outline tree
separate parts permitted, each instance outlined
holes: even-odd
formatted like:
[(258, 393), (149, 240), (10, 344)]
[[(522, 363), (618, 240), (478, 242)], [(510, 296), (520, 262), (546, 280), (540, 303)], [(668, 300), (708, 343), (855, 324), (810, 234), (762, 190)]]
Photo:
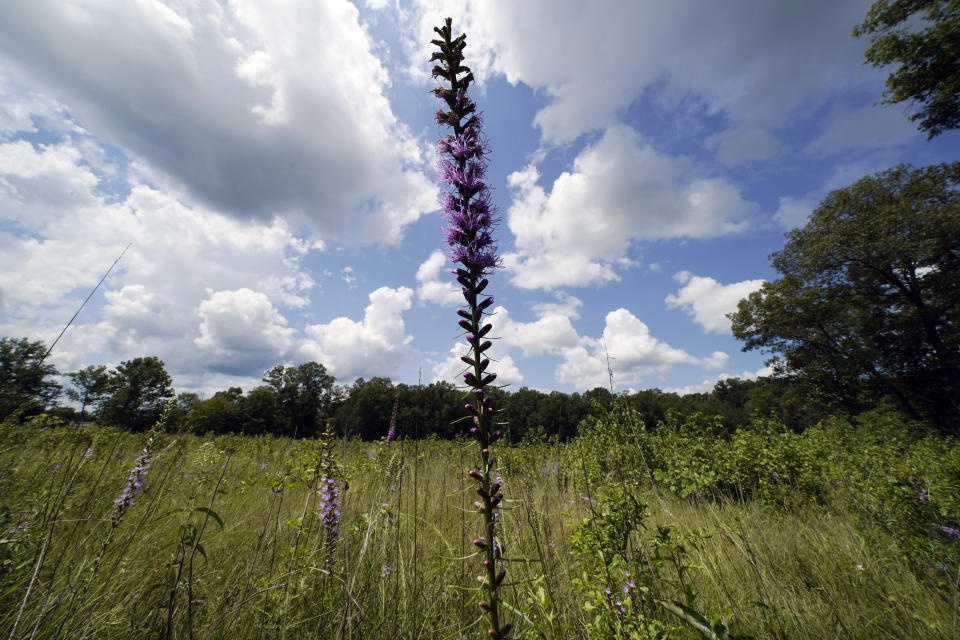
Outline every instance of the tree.
[(86, 409), (90, 406), (98, 406), (109, 392), (109, 377), (107, 367), (103, 365), (91, 365), (83, 369), (67, 374), (71, 381), (72, 387), (65, 392), (68, 398), (81, 404), (80, 421), (84, 419)]
[(0, 420), (4, 419), (12, 413), (20, 409), (26, 414), (42, 412), (59, 394), (61, 386), (48, 378), (59, 374), (53, 365), (43, 362), (47, 349), (42, 341), (31, 341), (26, 337), (18, 339), (3, 337), (0, 341)]
[(800, 379), (818, 391), (823, 400), (855, 410), (880, 395), (893, 395), (908, 414), (956, 431), (960, 425), (960, 333), (957, 322), (960, 309), (960, 162), (917, 169), (903, 165), (862, 179), (849, 187), (830, 193), (803, 228), (789, 232), (784, 249), (771, 255), (774, 268), (782, 275), (739, 303), (737, 312), (730, 315), (734, 335), (745, 342), (744, 350), (761, 349), (779, 355), (773, 362), (782, 374)]
[[(870, 8), (864, 21), (853, 30), (854, 36), (870, 36), (871, 45), (865, 53), (866, 60), (875, 67), (900, 64), (888, 77), (884, 103), (891, 104), (910, 100), (923, 106), (909, 118), (914, 121), (919, 121), (918, 128), (927, 133), (929, 139), (947, 130), (960, 127), (960, 0), (877, 0)], [(924, 28), (918, 30), (907, 30), (907, 22)]]
[(163, 362), (156, 357), (150, 356), (121, 362), (109, 375), (109, 393), (103, 402), (100, 414), (102, 418), (108, 422), (137, 431), (145, 430), (157, 421), (167, 400), (173, 396), (172, 380), (165, 370)]
[(315, 433), (323, 418), (328, 416), (336, 397), (334, 390), (335, 378), (327, 373), (326, 368), (321, 364), (314, 362), (307, 362), (295, 368), (278, 365), (265, 373), (263, 381), (276, 392), (281, 413), (286, 421), (286, 435), (309, 437)]

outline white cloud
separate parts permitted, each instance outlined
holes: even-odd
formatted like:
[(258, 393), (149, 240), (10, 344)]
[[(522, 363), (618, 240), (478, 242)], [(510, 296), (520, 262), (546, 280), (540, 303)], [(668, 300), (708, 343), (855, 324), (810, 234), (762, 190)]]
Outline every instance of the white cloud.
[(693, 95), (708, 115), (722, 115), (732, 128), (748, 125), (770, 130), (824, 102), (837, 90), (867, 86), (873, 91), (881, 87), (881, 74), (865, 72), (862, 67), (862, 43), (850, 37), (851, 26), (861, 21), (870, 3), (866, 0), (855, 2), (758, 3), (744, 0), (720, 3), (676, 3), (558, 0), (475, 0), (464, 3), (420, 0), (410, 14), (408, 54), (411, 66), (425, 75), (433, 28), (447, 15), (460, 16), (453, 27), (468, 34), (468, 63), (481, 80), (493, 73), (502, 73), (511, 83), (522, 82), (553, 98), (534, 119), (546, 140), (557, 144), (572, 140), (584, 132), (610, 127), (645, 87), (657, 82), (666, 85), (664, 110), (674, 111)]
[(564, 362), (556, 368), (556, 381), (572, 384), (577, 390), (587, 390), (598, 386), (605, 387), (609, 384), (607, 356), (614, 375), (614, 384), (620, 388), (639, 388), (649, 375), (666, 373), (679, 365), (689, 365), (710, 369), (726, 366), (729, 357), (722, 352), (716, 351), (706, 358), (699, 358), (659, 340), (652, 336), (648, 326), (626, 309), (620, 308), (608, 313), (605, 320), (605, 327), (600, 338), (582, 337), (578, 345), (563, 351)]
[[(75, 3), (65, 6), (56, 0), (37, 0), (6, 6), (0, 40), (0, 56), (8, 73), (18, 80), (5, 85), (23, 87), (49, 104), (57, 100), (67, 105), (78, 122), (130, 155), (155, 187), (244, 220), (252, 217), (268, 222), (277, 214), (307, 221), (319, 232), (353, 242), (399, 242), (404, 227), (435, 207), (432, 182), (423, 171), (432, 158), (423, 155), (421, 144), (397, 118), (384, 94), (390, 82), (355, 6), (346, 0), (288, 2), (277, 5), (248, 0), (221, 3), (209, 0), (169, 5), (155, 2)], [(23, 110), (5, 108), (1, 126), (27, 127)]]
[(736, 187), (722, 179), (701, 176), (690, 160), (662, 155), (643, 143), (630, 127), (619, 126), (608, 129), (602, 139), (584, 149), (574, 161), (572, 171), (562, 173), (555, 181), (549, 194), (538, 184), (539, 174), (532, 165), (509, 176), (514, 199), (507, 214), (508, 226), (515, 236), (516, 252), (504, 254), (504, 262), (513, 274), (512, 283), (523, 288), (546, 288), (600, 284), (619, 278), (615, 268), (625, 261), (632, 241), (681, 237), (702, 238), (742, 231), (756, 206), (744, 200)]
[[(13, 223), (0, 232), (0, 331), (5, 335), (24, 335), (50, 342), (128, 243), (133, 243), (89, 306), (81, 314), (52, 354), (53, 362), (64, 372), (93, 363), (113, 363), (144, 355), (156, 355), (166, 362), (180, 389), (185, 380), (201, 380), (212, 370), (255, 376), (254, 381), (287, 350), (279, 307), (301, 308), (315, 284), (300, 262), (314, 244), (295, 237), (284, 222), (244, 223), (208, 209), (186, 205), (167, 194), (114, 173), (114, 167), (88, 164), (100, 157), (81, 133), (79, 139), (38, 147), (20, 141), (0, 145), (0, 188), (7, 192), (0, 200), (0, 217)], [(120, 197), (102, 194), (106, 180), (118, 181)]]
[(686, 395), (696, 393), (707, 393), (711, 392), (718, 382), (732, 378), (739, 378), (745, 380), (755, 380), (760, 377), (768, 377), (773, 375), (773, 369), (768, 366), (756, 371), (744, 371), (739, 374), (727, 373), (723, 373), (703, 379), (700, 383), (678, 387), (669, 387), (664, 389), (665, 392), (675, 393), (679, 395)]
[(413, 353), (409, 344), (413, 338), (406, 333), (402, 313), (410, 308), (413, 290), (406, 287), (393, 288), (381, 287), (369, 294), (370, 304), (365, 308), (363, 320), (358, 322), (346, 317), (338, 317), (325, 324), (307, 325), (305, 332), (309, 338), (299, 347), (299, 352), (307, 359), (324, 363), (332, 374), (343, 380), (381, 375), (390, 375), (397, 371)]
[(234, 291), (220, 291), (212, 293), (198, 306), (197, 314), (200, 319), (199, 336), (193, 341), (215, 372), (231, 374), (246, 374), (263, 367), (264, 362), (279, 362), (284, 360), (294, 342), (294, 330), (286, 326), (287, 321), (276, 309), (264, 293), (242, 288)]
[(455, 307), (463, 304), (463, 298), (459, 286), (450, 274), (446, 253), (441, 250), (436, 250), (417, 268), (416, 279), (418, 284), (417, 293), (420, 300), (432, 302), (442, 306)]
[(674, 275), (674, 279), (684, 285), (674, 294), (667, 295), (665, 300), (667, 309), (681, 309), (693, 318), (707, 333), (724, 334), (731, 335), (730, 322), (726, 315), (735, 311), (739, 301), (760, 288), (765, 283), (763, 279), (750, 280), (724, 285), (710, 277), (694, 276), (685, 270)]

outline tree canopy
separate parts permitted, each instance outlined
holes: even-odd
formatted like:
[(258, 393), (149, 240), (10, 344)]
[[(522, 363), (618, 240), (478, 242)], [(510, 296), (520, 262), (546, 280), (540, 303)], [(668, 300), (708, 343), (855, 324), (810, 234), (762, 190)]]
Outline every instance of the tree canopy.
[(0, 340), (0, 419), (5, 418), (15, 411), (20, 410), (27, 414), (40, 412), (60, 394), (61, 386), (49, 378), (59, 374), (53, 365), (43, 362), (47, 349), (42, 341), (31, 341), (27, 338), (11, 338), (5, 337)]
[(775, 361), (782, 372), (812, 385), (825, 400), (850, 406), (879, 395), (893, 395), (909, 414), (955, 431), (960, 427), (960, 333), (957, 328), (960, 294), (960, 162), (915, 169), (905, 164), (863, 179), (848, 187), (832, 192), (813, 213), (806, 227), (789, 232), (784, 249), (771, 255), (774, 268), (783, 276), (743, 299), (731, 318), (734, 335), (745, 342), (744, 350), (762, 349), (778, 356)]
[(102, 418), (108, 422), (139, 431), (149, 428), (158, 420), (164, 405), (174, 395), (171, 378), (165, 369), (163, 362), (155, 356), (135, 358), (129, 361), (123, 361), (109, 375), (107, 386), (107, 394), (102, 403), (99, 413)]
[(855, 36), (869, 36), (871, 44), (865, 53), (865, 59), (875, 67), (899, 65), (887, 78), (883, 103), (892, 104), (909, 100), (919, 104), (921, 109), (909, 118), (918, 122), (918, 128), (932, 138), (946, 130), (960, 127), (960, 0), (877, 0), (870, 8), (864, 21), (853, 30)]

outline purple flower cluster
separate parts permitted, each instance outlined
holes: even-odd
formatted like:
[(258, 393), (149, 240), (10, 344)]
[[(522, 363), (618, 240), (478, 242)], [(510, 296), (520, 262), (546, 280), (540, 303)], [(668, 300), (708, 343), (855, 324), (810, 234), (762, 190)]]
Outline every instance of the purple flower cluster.
[(130, 506), (132, 506), (143, 485), (146, 476), (148, 472), (151, 460), (150, 455), (146, 452), (137, 457), (128, 475), (127, 482), (118, 498), (114, 501), (115, 505), (115, 521), (119, 520)]
[(435, 95), (447, 104), (449, 111), (439, 110), (435, 113), (437, 124), (449, 126), (453, 130), (438, 142), (437, 148), (440, 159), (438, 165), (438, 177), (447, 187), (440, 195), (439, 200), (447, 221), (446, 240), (452, 250), (451, 261), (463, 264), (465, 274), (481, 277), (499, 264), (496, 246), (493, 241), (492, 231), (498, 220), (488, 187), (484, 181), (487, 164), (486, 156), (489, 150), (482, 132), (482, 119), (476, 112), (476, 105), (467, 95), (468, 88), (474, 79), (468, 67), (462, 65), (466, 36), (462, 34), (451, 40), (451, 22), (448, 18), (443, 27), (434, 29), (443, 39), (431, 41), (441, 49), (430, 58), (441, 63), (433, 68), (433, 77), (446, 79), (450, 84), (449, 88), (441, 86), (434, 90)]
[(398, 409), (398, 399), (395, 399), (390, 421), (386, 437), (386, 442), (388, 444), (394, 440), (396, 436), (396, 421)]
[(908, 479), (911, 484), (914, 488), (920, 501), (925, 504), (929, 504), (929, 497), (923, 489), (918, 479), (914, 476), (909, 476)]
[(341, 520), (340, 499), (340, 490), (339, 483), (333, 473), (327, 472), (320, 477), (321, 490), (320, 495), (319, 517), (326, 536), (326, 545), (331, 548), (337, 539)]

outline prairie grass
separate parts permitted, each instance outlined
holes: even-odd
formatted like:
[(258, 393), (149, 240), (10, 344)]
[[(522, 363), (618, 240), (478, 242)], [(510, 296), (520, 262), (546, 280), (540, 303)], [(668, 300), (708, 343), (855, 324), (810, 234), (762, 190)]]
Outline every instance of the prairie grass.
[[(168, 435), (159, 438), (144, 489), (119, 522), (111, 515), (129, 469), (144, 445), (142, 436), (94, 426), (47, 429), (3, 424), (0, 435), (0, 638), (477, 638), (483, 635), (472, 540), (481, 525), (466, 472), (476, 464), (474, 443), (435, 440), (382, 442), (338, 441), (334, 450), (343, 476), (341, 527), (334, 546), (325, 544), (319, 521), (317, 472), (322, 443), (265, 437)], [(915, 565), (893, 533), (863, 517), (848, 493), (782, 510), (753, 500), (681, 498), (651, 481), (631, 489), (649, 508), (644, 527), (633, 534), (635, 547), (643, 550), (661, 526), (690, 537), (683, 551), (698, 610), (725, 616), (733, 633), (761, 638), (951, 638), (953, 633), (954, 575)], [(570, 546), (573, 528), (594, 516), (594, 499), (577, 462), (584, 449), (576, 442), (500, 446), (498, 465), (505, 484), (504, 537), (509, 580), (501, 595), (519, 638), (604, 638), (581, 586), (589, 563)], [(667, 579), (649, 586), (663, 599), (681, 599), (681, 589)], [(697, 633), (673, 630), (663, 637), (700, 637)], [(676, 623), (667, 611), (650, 614)]]

